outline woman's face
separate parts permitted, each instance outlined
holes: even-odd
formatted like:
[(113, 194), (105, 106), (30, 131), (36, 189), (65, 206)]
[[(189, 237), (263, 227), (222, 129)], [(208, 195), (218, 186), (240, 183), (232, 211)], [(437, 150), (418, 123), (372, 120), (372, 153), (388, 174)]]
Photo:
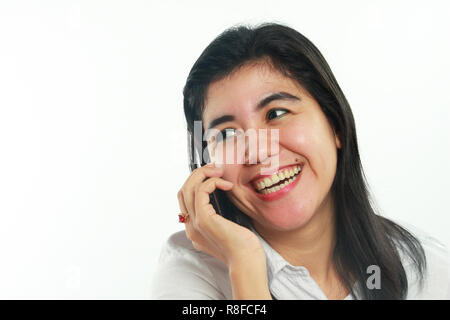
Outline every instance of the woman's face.
[[(204, 129), (208, 128), (214, 120), (220, 118), (225, 121), (218, 124), (213, 128), (225, 132), (228, 137), (224, 142), (210, 146), (210, 154), (219, 149), (226, 153), (232, 148), (237, 151), (233, 135), (239, 129), (245, 132), (252, 128), (256, 133), (260, 129), (278, 129), (278, 148), (270, 148), (270, 132), (265, 140), (269, 143), (258, 144), (256, 161), (239, 164), (237, 159), (248, 155), (236, 155), (234, 163), (224, 163), (224, 179), (230, 181), (234, 184), (228, 195), (231, 201), (258, 224), (270, 229), (285, 231), (302, 227), (318, 212), (324, 209), (330, 201), (332, 195), (330, 189), (336, 173), (337, 157), (337, 148), (341, 148), (341, 143), (315, 99), (297, 83), (264, 64), (244, 66), (225, 78), (211, 84), (207, 90), (203, 120)], [(263, 106), (257, 107), (260, 101), (273, 94), (282, 92), (285, 98), (275, 99)], [(286, 171), (294, 175), (291, 183), (286, 184)], [(271, 167), (268, 159), (278, 158), (278, 166)], [(270, 168), (270, 175), (261, 175), (261, 169)], [(262, 142), (263, 136), (257, 134), (257, 139)], [(302, 167), (300, 173), (296, 173), (298, 166)]]

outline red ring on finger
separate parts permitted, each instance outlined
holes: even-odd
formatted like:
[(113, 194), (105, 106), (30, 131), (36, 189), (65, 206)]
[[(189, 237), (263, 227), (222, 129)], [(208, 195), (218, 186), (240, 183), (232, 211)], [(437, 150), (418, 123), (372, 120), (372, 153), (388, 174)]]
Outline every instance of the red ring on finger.
[(188, 219), (189, 215), (186, 213), (181, 213), (179, 214), (178, 215), (180, 224), (181, 223), (186, 223)]

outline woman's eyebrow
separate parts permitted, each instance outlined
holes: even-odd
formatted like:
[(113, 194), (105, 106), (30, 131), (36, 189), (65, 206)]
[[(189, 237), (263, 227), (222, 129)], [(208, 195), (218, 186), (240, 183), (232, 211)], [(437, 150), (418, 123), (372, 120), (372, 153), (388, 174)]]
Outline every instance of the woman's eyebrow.
[[(257, 104), (256, 109), (257, 110), (259, 110), (263, 108), (270, 103), (277, 100), (293, 100), (300, 101), (302, 100), (298, 97), (289, 93), (285, 92), (275, 92), (277, 93), (273, 93), (268, 96), (264, 98)], [(230, 122), (235, 120), (235, 117), (232, 115), (224, 115), (219, 117), (212, 120), (208, 127), (208, 130), (222, 123), (226, 122)]]
[(221, 116), (211, 121), (211, 122), (208, 127), (208, 130), (222, 123), (226, 122), (230, 122), (235, 120), (235, 117), (231, 115), (223, 115), (225, 116)]
[(273, 101), (280, 100), (294, 100), (298, 101), (302, 100), (298, 97), (289, 93), (281, 91), (282, 92), (279, 92), (273, 93), (261, 100), (257, 105), (256, 110), (263, 108), (267, 105)]

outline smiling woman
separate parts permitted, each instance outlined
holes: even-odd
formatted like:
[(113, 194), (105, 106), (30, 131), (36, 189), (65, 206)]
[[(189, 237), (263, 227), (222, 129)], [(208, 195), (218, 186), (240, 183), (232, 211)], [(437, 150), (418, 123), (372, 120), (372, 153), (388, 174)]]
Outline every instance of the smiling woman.
[[(377, 215), (372, 206), (359, 155), (354, 119), (350, 107), (324, 58), (313, 44), (297, 31), (279, 24), (264, 24), (257, 27), (240, 26), (228, 29), (209, 45), (194, 64), (184, 88), (184, 107), (190, 138), (190, 165), (192, 172), (178, 193), (178, 200), (186, 230), (172, 235), (163, 249), (158, 270), (154, 277), (152, 296), (158, 299), (387, 299), (450, 298), (450, 260), (448, 252), (440, 243), (416, 230), (412, 232), (388, 219)], [(237, 141), (251, 131), (256, 133), (256, 150), (244, 139), (244, 148), (240, 151)], [(218, 133), (215, 140), (203, 139), (212, 128)], [(221, 157), (232, 152), (232, 161), (218, 162), (218, 153)], [(202, 136), (194, 134), (196, 121), (201, 121)], [(277, 132), (267, 139), (266, 131)]]

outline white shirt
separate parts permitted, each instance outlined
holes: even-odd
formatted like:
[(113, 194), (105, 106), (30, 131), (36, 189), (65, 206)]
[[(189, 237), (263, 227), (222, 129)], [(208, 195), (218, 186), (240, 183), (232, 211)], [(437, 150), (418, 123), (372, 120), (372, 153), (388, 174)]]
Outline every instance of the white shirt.
[[(185, 231), (173, 233), (164, 245), (160, 255), (159, 264), (152, 280), (151, 299), (184, 300), (212, 299), (213, 300), (232, 299), (232, 290), (227, 268), (221, 261), (205, 253), (196, 250), (186, 236)], [(414, 269), (405, 257), (401, 255), (402, 262), (408, 278), (408, 290), (407, 299), (450, 299), (450, 254), (448, 250), (443, 244), (416, 228), (408, 225), (407, 229), (412, 232), (420, 241), (425, 251), (427, 262), (424, 285), (421, 289), (418, 283)], [(310, 275), (305, 267), (291, 265), (262, 238), (253, 228), (252, 230), (262, 242), (266, 255), (269, 288), (274, 297), (279, 300), (327, 299), (325, 294)], [(345, 300), (355, 298), (349, 294)]]

